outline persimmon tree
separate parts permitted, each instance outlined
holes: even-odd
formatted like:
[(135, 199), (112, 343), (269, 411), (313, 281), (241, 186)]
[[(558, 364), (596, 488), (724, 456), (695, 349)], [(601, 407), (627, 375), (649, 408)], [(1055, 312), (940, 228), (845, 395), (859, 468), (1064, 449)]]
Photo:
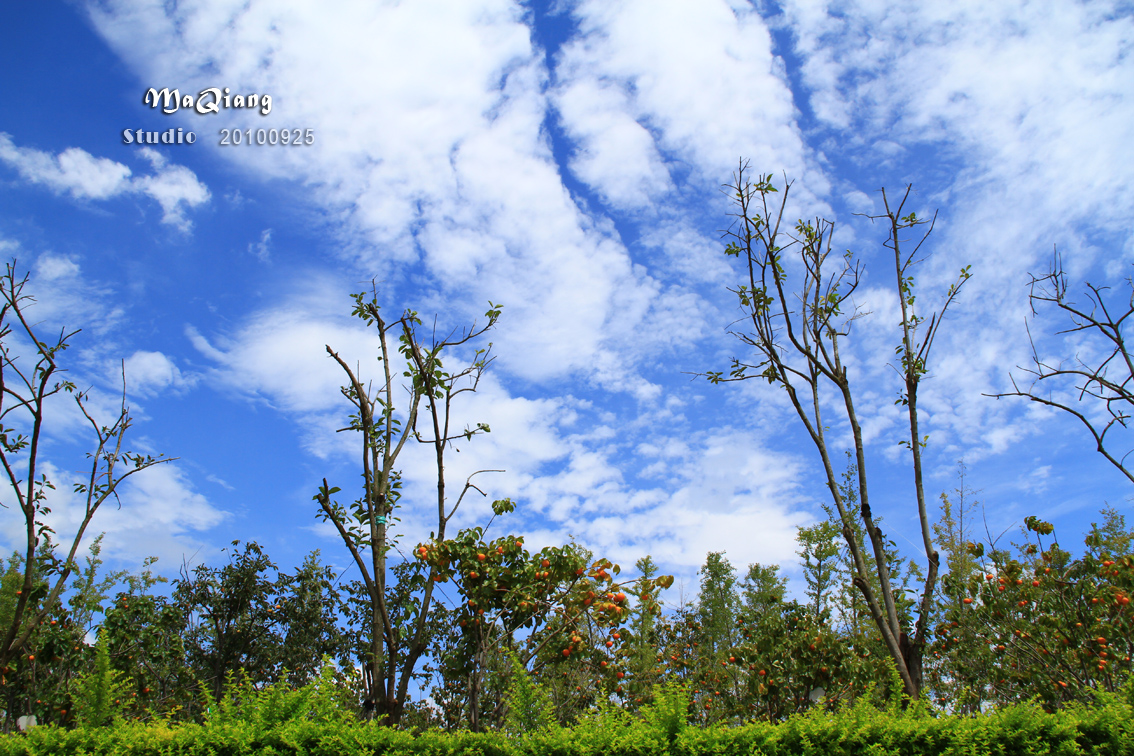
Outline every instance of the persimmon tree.
[[(35, 627), (26, 641), (22, 652), (0, 668), (0, 714), (3, 718), (3, 732), (9, 732), (16, 727), (17, 718), (22, 715), (35, 715), (40, 724), (65, 721), (70, 706), (68, 690), (75, 675), (84, 668), (84, 627), (71, 620), (60, 602)], [(22, 560), (17, 553), (9, 559), (8, 568), (0, 581), (0, 619), (8, 620), (15, 606), (23, 577)], [(42, 597), (47, 593), (46, 581), (38, 581), (34, 592)]]
[(733, 694), (719, 701), (723, 714), (744, 719), (751, 717), (777, 721), (821, 703), (832, 703), (855, 697), (856, 664), (846, 640), (816, 616), (810, 607), (794, 601), (776, 601), (764, 611), (739, 614), (736, 625), (743, 640), (729, 652), (728, 665), (723, 665), (718, 675), (730, 681)]
[[(1028, 331), (1033, 367), (1019, 367), (1031, 381), (1022, 387), (1011, 375), (1013, 391), (990, 395), (997, 398), (1015, 396), (1060, 410), (1078, 419), (1091, 435), (1100, 454), (1134, 483), (1134, 467), (1127, 466), (1126, 459), (1134, 448), (1123, 453), (1114, 450), (1114, 438), (1108, 438), (1116, 428), (1128, 429), (1134, 407), (1134, 358), (1125, 339), (1127, 324), (1134, 315), (1134, 277), (1125, 279), (1131, 295), (1125, 302), (1108, 303), (1104, 295), (1109, 288), (1086, 283), (1086, 303), (1080, 304), (1070, 299), (1067, 279), (1060, 256), (1056, 254), (1046, 275), (1031, 280), (1029, 298), (1033, 317), (1037, 315), (1036, 306), (1054, 307), (1067, 315), (1072, 324), (1058, 334), (1079, 334), (1082, 340), (1073, 359), (1053, 362), (1041, 356), (1029, 327)], [(1088, 362), (1080, 357), (1081, 352), (1093, 355)]]
[[(79, 330), (62, 329), (54, 339), (41, 340), (27, 311), (36, 301), (25, 289), (30, 276), (18, 277), (14, 260), (0, 277), (0, 458), (6, 483), (0, 505), (9, 510), (12, 503), (22, 516), (25, 539), (19, 584), (15, 591), (15, 603), (0, 630), (0, 668), (5, 668), (21, 654), (38, 625), (52, 612), (76, 567), (75, 559), (86, 530), (105, 501), (116, 497), (120, 484), (131, 475), (156, 465), (177, 459), (139, 454), (123, 449), (124, 437), (132, 422), (125, 396), (125, 376), (123, 371), (123, 392), (117, 415), (109, 424), (99, 420), (90, 405), (89, 392), (80, 391), (73, 382), (61, 378), (60, 357)], [(41, 454), (46, 424), (56, 402), (54, 398), (68, 393), (93, 434), (93, 450), (86, 455), (90, 460), (82, 482), (74, 483), (74, 492), (81, 501), (81, 516), (65, 557), (56, 555), (53, 531), (46, 520), (51, 511), (47, 492), (55, 487), (43, 472)]]
[[(922, 686), (922, 657), (938, 571), (938, 555), (933, 546), (923, 484), (922, 453), (927, 438), (920, 433), (917, 405), (919, 384), (927, 374), (930, 352), (946, 311), (970, 275), (967, 267), (949, 289), (940, 311), (926, 318), (916, 309), (913, 271), (934, 223), (906, 210), (910, 187), (895, 202), (882, 190), (883, 214), (867, 217), (886, 226), (886, 248), (892, 253), (901, 318), (901, 339), (896, 351), (903, 386), (896, 401), (908, 410), (909, 440), (902, 442), (911, 452), (915, 500), (928, 569), (922, 589), (917, 622), (911, 629), (901, 618), (890, 571), (885, 538), (871, 510), (865, 441), (855, 408), (851, 379), (843, 357), (854, 321), (865, 315), (852, 301), (864, 270), (851, 253), (830, 259), (834, 224), (826, 219), (798, 220), (792, 233), (783, 228), (790, 183), (780, 193), (767, 174), (752, 183), (743, 162), (727, 190), (736, 204), (735, 223), (724, 235), (730, 240), (725, 254), (742, 259), (743, 280), (734, 291), (750, 329), (731, 332), (755, 353), (755, 361), (735, 358), (728, 373), (706, 372), (712, 384), (760, 377), (783, 390), (818, 451), (830, 494), (855, 565), (853, 582), (861, 593), (909, 696), (916, 697)], [(858, 537), (853, 527), (855, 519), (839, 486), (827, 433), (833, 419), (825, 415), (833, 405), (838, 417), (848, 425), (853, 443), (859, 511), (865, 538)], [(787, 252), (797, 253), (798, 284), (789, 289)], [(910, 243), (906, 236), (923, 228), (920, 238)], [(876, 576), (878, 589), (872, 587), (871, 575)]]
[(852, 637), (836, 631), (810, 601), (804, 604), (786, 599), (787, 579), (778, 575), (778, 567), (750, 564), (743, 580), (737, 581), (735, 572), (721, 554), (710, 554), (702, 568), (701, 589), (693, 611), (676, 611), (662, 627), (665, 641), (662, 660), (673, 677), (680, 677), (690, 693), (690, 719), (702, 723), (742, 723), (756, 718), (775, 722), (818, 705), (831, 707), (860, 695), (866, 681), (877, 679), (877, 659), (861, 658)]
[[(280, 618), (275, 608), (280, 598), (276, 566), (257, 543), (249, 542), (239, 551), (240, 541), (233, 541), (228, 551), (229, 563), (218, 569), (199, 564), (191, 573), (185, 568), (173, 591), (173, 597), (185, 620), (183, 635), (189, 664), (211, 689), (214, 699), (222, 698), (228, 674), (241, 669), (250, 684), (265, 685), (274, 681), (275, 662), (281, 651)], [(125, 594), (119, 594), (115, 608), (125, 612), (133, 599), (136, 608), (142, 604)]]
[[(159, 715), (191, 717), (197, 713), (201, 696), (201, 678), (194, 674), (186, 644), (193, 645), (197, 638), (188, 637), (185, 609), (177, 602), (144, 589), (140, 592), (132, 590), (120, 593), (106, 611), (104, 620), (98, 631), (99, 643), (105, 647), (114, 667), (123, 673), (123, 679), (129, 683), (131, 700), (127, 713), (133, 717), (147, 718)], [(94, 655), (94, 649), (85, 648), (84, 653), (88, 660)]]
[(1016, 545), (1016, 555), (991, 543), (987, 554), (982, 542), (971, 545), (970, 554), (983, 570), (968, 581), (961, 603), (945, 612), (942, 650), (972, 636), (986, 650), (987, 698), (997, 703), (1024, 701), (1037, 695), (1049, 709), (1074, 701), (1089, 705), (1099, 690), (1114, 692), (1125, 684), (1134, 670), (1130, 657), (1134, 651), (1134, 611), (1129, 607), (1134, 590), (1134, 554), (1131, 549), (1134, 534), (1127, 529), (1124, 518), (1116, 510), (1104, 510), (1105, 524), (1093, 526), (1085, 538), (1086, 552), (1076, 560), (1055, 541), (1044, 543), (1044, 537), (1055, 533), (1052, 525), (1033, 516), (1025, 518), (1026, 543)]
[[(454, 616), (463, 637), (442, 664), (448, 669), (453, 687), (463, 692), (467, 702), (469, 726), (475, 731), (482, 729), (486, 721), (500, 721), (506, 701), (503, 689), (497, 691), (492, 712), (484, 710), (485, 675), (490, 655), (511, 651), (522, 668), (536, 675), (564, 664), (582, 663), (605, 695), (624, 693), (630, 668), (628, 644), (633, 632), (625, 626), (631, 617), (630, 583), (615, 580), (621, 569), (605, 559), (594, 560), (575, 544), (545, 548), (534, 554), (525, 550), (522, 538), (510, 534), (485, 543), (483, 528), (462, 530), (455, 538), (418, 545), (414, 555), (428, 566), (436, 583), (455, 582), (462, 598)], [(634, 583), (638, 593), (651, 593), (672, 584), (672, 576), (650, 576)], [(498, 514), (513, 508), (510, 500), (496, 501), (493, 508)], [(502, 683), (514, 673), (509, 662)], [(516, 636), (522, 629), (527, 634), (521, 644)]]
[[(85, 672), (89, 672), (94, 662), (94, 653), (86, 639), (95, 629), (95, 616), (102, 616), (101, 636), (115, 614), (115, 606), (105, 607), (111, 590), (123, 580), (134, 589), (149, 586), (164, 579), (153, 577), (150, 567), (156, 558), (147, 558), (140, 575), (133, 575), (124, 570), (102, 571), (101, 534), (92, 540), (85, 558), (86, 567), (73, 571), (69, 585), (64, 590), (66, 605), (61, 601), (52, 606), (47, 616), (36, 627), (24, 646), (25, 652), (0, 669), (0, 711), (4, 712), (6, 730), (13, 728), (19, 714), (35, 715), (39, 724), (72, 722), (75, 714), (74, 696), (78, 679)], [(15, 605), (16, 593), (22, 581), (21, 557), (15, 553), (10, 559), (8, 569), (0, 580), (0, 621), (6, 621)], [(130, 627), (133, 638), (151, 631), (155, 624), (154, 617), (142, 617)], [(136, 668), (149, 665), (147, 660), (133, 656), (132, 650), (128, 658), (124, 653), (122, 661)], [(163, 651), (182, 659), (179, 642), (170, 643), (167, 639)], [(41, 586), (39, 593), (46, 595), (46, 588)], [(45, 542), (40, 547), (44, 551), (49, 545)], [(173, 638), (179, 641), (176, 630)]]
[[(459, 371), (447, 372), (442, 364), (442, 353), (468, 344), (494, 327), (502, 309), (490, 302), (485, 324), (426, 340), (419, 333), (420, 317), (409, 309), (396, 319), (387, 320), (381, 313), (375, 290), (369, 300), (364, 293), (355, 294), (353, 315), (378, 330), (380, 374), (377, 391), (328, 344), (326, 351), (348, 376), (341, 392), (354, 408), (349, 425), (340, 430), (359, 432), (362, 473), (362, 494), (348, 508), (331, 498), (342, 489), (328, 485), (326, 478), (314, 498), (320, 506), (319, 518), (335, 527), (361, 573), (368, 612), (369, 647), (366, 660), (367, 704), (385, 724), (398, 724), (417, 664), (428, 649), (428, 619), (433, 600), (434, 580), (422, 579), (420, 592), (400, 592), (401, 607), (391, 606), (392, 587), (387, 585), (388, 555), (393, 546), (393, 513), (400, 499), (400, 476), (395, 464), (409, 439), (432, 447), (436, 473), (436, 539), (444, 541), (447, 525), (470, 490), (480, 491), (469, 476), (455, 501), (449, 500), (444, 457), (453, 442), (490, 431), (487, 423), (455, 430), (452, 426), (452, 401), (462, 393), (474, 391), (491, 360), (491, 346), (476, 350), (471, 362)], [(408, 398), (403, 412), (396, 411), (397, 375), (408, 380)], [(404, 368), (395, 367), (391, 340), (394, 336)]]

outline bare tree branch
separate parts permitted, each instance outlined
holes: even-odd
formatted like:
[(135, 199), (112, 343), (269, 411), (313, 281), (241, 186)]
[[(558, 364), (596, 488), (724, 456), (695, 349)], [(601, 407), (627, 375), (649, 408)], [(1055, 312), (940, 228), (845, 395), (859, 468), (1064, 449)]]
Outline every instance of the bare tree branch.
[[(1023, 389), (1010, 374), (1013, 391), (986, 395), (997, 398), (1015, 396), (1058, 409), (1078, 419), (1093, 437), (1097, 451), (1133, 483), (1134, 468), (1127, 467), (1126, 460), (1134, 447), (1119, 456), (1108, 444), (1107, 436), (1117, 426), (1127, 430), (1134, 403), (1134, 358), (1126, 344), (1123, 329), (1128, 318), (1134, 315), (1134, 279), (1126, 278), (1131, 293), (1123, 311), (1116, 318), (1104, 297), (1109, 288), (1086, 284), (1089, 309), (1081, 308), (1068, 299), (1068, 285), (1060, 254), (1055, 251), (1049, 272), (1041, 278), (1031, 277), (1029, 297), (1033, 318), (1037, 313), (1036, 305), (1053, 306), (1069, 315), (1072, 325), (1056, 334), (1082, 333), (1085, 346), (1093, 338), (1102, 344), (1102, 353), (1108, 355), (1089, 365), (1076, 354), (1067, 366), (1067, 361), (1051, 364), (1040, 357), (1031, 328), (1026, 325), (1032, 354), (1033, 367), (1017, 367), (1032, 380)], [(1101, 405), (1106, 414), (1101, 418), (1092, 417), (1091, 408)], [(1083, 404), (1087, 399), (1094, 400), (1093, 404)]]

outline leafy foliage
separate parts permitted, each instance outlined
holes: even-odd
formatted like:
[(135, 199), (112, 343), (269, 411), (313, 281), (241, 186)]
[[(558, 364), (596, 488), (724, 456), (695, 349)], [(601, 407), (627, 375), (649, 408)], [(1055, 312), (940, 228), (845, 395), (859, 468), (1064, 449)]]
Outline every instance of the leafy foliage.
[(511, 667), (508, 692), (505, 698), (507, 710), (503, 728), (506, 732), (521, 734), (533, 732), (550, 727), (555, 720), (553, 703), (549, 695), (536, 680), (529, 676), (526, 669), (514, 652), (509, 652), (508, 657)]
[[(451, 401), (475, 387), (491, 360), (489, 344), (459, 371), (446, 366), (450, 352), (493, 328), (502, 310), (491, 302), (486, 325), (425, 341), (416, 312), (387, 323), (374, 296), (355, 295), (355, 316), (380, 331), (380, 388), (375, 394), (329, 346), (348, 379), (341, 392), (354, 409), (344, 430), (357, 433), (363, 450), (362, 494), (345, 505), (325, 479), (314, 497), (322, 519), (333, 524), (361, 577), (343, 586), (313, 552), (293, 574), (281, 573), (259, 544), (233, 541), (224, 565), (185, 568), (168, 596), (157, 593), (151, 558), (138, 574), (103, 571), (98, 537), (81, 569), (75, 559), (80, 536), (62, 557), (45, 523), (48, 479), (7, 475), (29, 528), (28, 549), (9, 558), (0, 576), (0, 702), (7, 731), (20, 715), (34, 715), (42, 725), (18, 742), (68, 752), (384, 751), (516, 753), (543, 749), (571, 753), (832, 752), (895, 748), (965, 752), (976, 744), (1068, 743), (1118, 753), (1128, 741), (1134, 690), (1131, 659), (1134, 534), (1119, 511), (1106, 508), (1077, 558), (1060, 546), (1051, 523), (1028, 516), (1021, 544), (981, 543), (970, 535), (975, 502), (965, 484), (942, 498), (940, 518), (929, 528), (920, 471), (916, 400), (939, 318), (919, 315), (912, 266), (917, 249), (902, 252), (898, 235), (925, 222), (887, 204), (888, 247), (895, 256), (904, 335), (896, 353), (905, 383), (896, 403), (910, 408), (909, 442), (929, 573), (902, 556), (869, 509), (861, 435), (850, 411), (855, 448), (840, 479), (833, 471), (818, 400), (821, 376), (851, 403), (845, 369), (813, 349), (846, 337), (859, 312), (846, 309), (860, 270), (849, 256), (832, 276), (819, 275), (832, 238), (829, 223), (800, 221), (792, 238), (810, 278), (797, 305), (786, 305), (783, 248), (777, 245), (770, 175), (750, 184), (737, 175), (741, 225), (725, 254), (747, 258), (750, 280), (735, 291), (757, 332), (743, 336), (765, 359), (707, 376), (716, 383), (759, 375), (787, 391), (821, 452), (831, 496), (824, 519), (797, 532), (805, 586), (797, 601), (775, 565), (752, 564), (739, 572), (720, 551), (707, 554), (696, 597), (670, 608), (663, 601), (674, 580), (644, 556), (631, 579), (618, 566), (572, 542), (529, 552), (521, 534), (487, 538), (488, 526), (517, 507), (510, 499), (495, 499), (489, 523), (452, 533), (446, 528), (466, 495), (483, 491), (469, 476), (456, 498), (446, 494), (444, 454), (490, 429), (487, 423), (450, 428)], [(437, 462), (437, 528), (405, 556), (398, 540), (402, 495), (397, 456), (409, 440), (431, 447)], [(87, 499), (87, 519), (126, 476), (164, 460), (119, 451), (130, 418), (124, 405), (115, 425), (94, 427), (97, 442), (90, 482), (75, 489)], [(37, 409), (54, 393), (72, 393), (83, 410), (84, 395), (52, 377), (70, 335), (63, 333), (53, 347), (39, 341), (20, 407)], [(17, 355), (5, 317), (18, 317), (26, 296), (11, 267), (0, 281), (0, 367), (13, 368)], [(0, 453), (34, 468), (38, 415), (0, 427)], [(791, 317), (804, 324), (803, 363), (784, 361), (780, 348)], [(392, 729), (500, 731), (525, 737), (509, 739), (429, 732), (408, 740)], [(395, 374), (405, 381), (410, 401), (400, 412), (393, 402)], [(795, 386), (809, 386), (816, 414), (803, 412)], [(969, 276), (967, 268), (947, 294), (946, 307)], [(16, 739), (0, 738), (0, 755), (13, 750)], [(391, 727), (357, 726), (357, 720), (374, 718)]]
[(96, 654), (94, 668), (88, 673), (79, 677), (76, 684), (75, 701), (76, 724), (88, 727), (103, 727), (121, 717), (128, 686), (120, 672), (111, 668), (106, 640), (96, 643)]

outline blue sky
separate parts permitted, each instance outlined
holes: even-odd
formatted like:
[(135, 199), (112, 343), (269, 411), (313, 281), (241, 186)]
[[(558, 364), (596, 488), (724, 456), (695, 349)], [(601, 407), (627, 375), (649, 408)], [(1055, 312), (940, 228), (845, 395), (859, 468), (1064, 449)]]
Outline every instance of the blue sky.
[[(451, 481), (483, 467), (508, 471), (481, 479), (490, 498), (463, 506), (457, 527), (485, 523), (490, 499), (511, 496), (519, 507), (502, 525), (537, 546), (576, 540), (627, 567), (646, 553), (690, 585), (708, 550), (724, 550), (733, 564), (778, 563), (794, 574), (796, 526), (816, 521), (825, 492), (815, 452), (783, 398), (761, 381), (713, 388), (688, 373), (724, 369), (741, 347), (725, 330), (740, 315), (727, 288), (737, 278), (719, 240), (730, 205), (720, 190), (741, 159), (793, 180), (791, 214), (835, 219), (837, 247), (854, 249), (869, 269), (857, 302), (874, 315), (856, 324), (848, 356), (868, 446), (873, 495), (888, 535), (912, 554), (919, 540), (895, 374), (886, 364), (897, 342), (897, 303), (880, 230), (853, 214), (878, 211), (879, 189), (914, 185), (913, 210), (941, 213), (920, 278), (921, 301), (933, 306), (963, 264), (975, 274), (947, 319), (922, 392), (929, 495), (953, 489), (961, 457), (995, 534), (1039, 514), (1074, 544), (1106, 502), (1129, 514), (1129, 483), (1098, 454), (1076, 421), (1022, 402), (981, 397), (1007, 388), (1010, 368), (1027, 363), (1028, 272), (1043, 273), (1057, 244), (1074, 283), (1112, 284), (1119, 302), (1133, 258), (1134, 28), (1129, 4), (1045, 2), (789, 2), (753, 5), (743, 0), (560, 1), (456, 0), (345, 3), (109, 0), (4, 4), (0, 19), (0, 251), (30, 272), (42, 327), (82, 326), (70, 353), (72, 376), (104, 408), (113, 408), (120, 360), (125, 360), (134, 447), (180, 459), (134, 477), (94, 524), (116, 566), (137, 567), (148, 554), (172, 577), (182, 563), (215, 563), (231, 540), (256, 540), (284, 567), (316, 547), (335, 565), (349, 562), (330, 530), (316, 522), (313, 495), (322, 477), (348, 490), (359, 480), (353, 439), (334, 433), (348, 413), (328, 344), (374, 371), (375, 339), (350, 317), (350, 295), (376, 277), (387, 313), (411, 307), (449, 327), (481, 319), (489, 299), (505, 306), (492, 340), (498, 359), (460, 419), (494, 429), (450, 456)], [(67, 483), (80, 467), (86, 438), (70, 412), (59, 408), (43, 453), (57, 486), (52, 524), (63, 537), (78, 521)], [(142, 103), (149, 87), (271, 94), (272, 110), (162, 114)], [(431, 460), (423, 447), (405, 453), (404, 543), (413, 545), (430, 531)], [(312, 129), (314, 145), (220, 146), (220, 129)], [(124, 145), (124, 129), (195, 132), (195, 145)], [(1054, 359), (1090, 349), (1064, 337), (1043, 337), (1038, 346)], [(19, 520), (0, 510), (0, 547), (19, 544)], [(1031, 331), (1050, 335), (1062, 320), (1040, 314)]]

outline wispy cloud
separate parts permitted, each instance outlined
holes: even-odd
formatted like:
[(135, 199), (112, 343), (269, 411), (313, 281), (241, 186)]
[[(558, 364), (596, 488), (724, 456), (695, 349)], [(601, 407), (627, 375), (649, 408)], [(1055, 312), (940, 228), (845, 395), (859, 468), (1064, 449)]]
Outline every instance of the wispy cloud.
[[(379, 273), (383, 301), (444, 317), (440, 330), (480, 317), (489, 299), (506, 305), (496, 334), (495, 376), (468, 407), (469, 417), (491, 423), (495, 432), (453, 455), (455, 479), (481, 466), (509, 468), (492, 486), (524, 500), (523, 523), (548, 541), (573, 536), (626, 555), (651, 552), (687, 569), (710, 549), (727, 548), (736, 561), (791, 561), (793, 527), (808, 521), (812, 449), (785, 439), (783, 421), (794, 422), (783, 396), (756, 385), (699, 393), (681, 372), (721, 368), (736, 348), (722, 332), (739, 314), (726, 287), (738, 275), (720, 252), (719, 229), (727, 224), (728, 199), (717, 192), (743, 155), (757, 169), (796, 179), (788, 215), (840, 216), (838, 245), (855, 248), (869, 268), (857, 301), (874, 315), (856, 323), (845, 352), (878, 480), (907, 465), (896, 444), (907, 432), (890, 359), (898, 338), (892, 263), (881, 246), (884, 230), (850, 214), (878, 212), (877, 187), (916, 184), (911, 202), (920, 215), (942, 207), (929, 262), (918, 269), (919, 303), (927, 314), (964, 264), (976, 273), (947, 319), (922, 389), (923, 429), (931, 435), (931, 465), (950, 470), (958, 455), (1032, 465), (1015, 451), (1038, 428), (1036, 409), (980, 396), (1006, 386), (1008, 368), (1026, 362), (1027, 273), (1042, 268), (1054, 242), (1065, 250), (1072, 275), (1120, 275), (1134, 255), (1126, 222), (1134, 208), (1126, 155), (1134, 138), (1129, 17), (1118, 4), (786, 2), (778, 16), (747, 2), (570, 2), (554, 9), (570, 16), (574, 35), (548, 59), (532, 42), (531, 15), (509, 0), (431, 0), (409, 4), (339, 3), (333, 13), (298, 2), (164, 4), (148, 0), (114, 0), (89, 6), (96, 27), (138, 74), (185, 88), (223, 85), (274, 94), (273, 119), (313, 128), (316, 144), (299, 149), (227, 151), (223, 157), (255, 176), (299, 183), (336, 238), (339, 260), (302, 271), (303, 285), (241, 313), (222, 329), (191, 325), (185, 334), (210, 367), (203, 380), (231, 394), (269, 404), (296, 420), (301, 445), (325, 460), (351, 453), (341, 428), (340, 374), (322, 350), (328, 342), (362, 363), (377, 354), (374, 338), (345, 317), (343, 281)], [(78, 197), (115, 196), (134, 178), (111, 160), (38, 154), (39, 172)], [(236, 248), (279, 265), (266, 222), (245, 231)], [(154, 388), (177, 387), (176, 361), (146, 356), (138, 366)], [(428, 490), (429, 464), (409, 454), (406, 486)], [(169, 181), (169, 207), (192, 207), (187, 186)], [(224, 113), (216, 121), (237, 127), (256, 115)], [(469, 507), (469, 524), (486, 511), (483, 502)], [(831, 438), (844, 442), (846, 428), (835, 424)], [(1045, 354), (1069, 345), (1045, 341)]]
[[(997, 455), (1040, 428), (1030, 409), (980, 396), (1007, 388), (1009, 370), (1030, 363), (1026, 331), (1028, 273), (1046, 272), (1053, 244), (1061, 249), (1073, 280), (1092, 274), (1096, 282), (1128, 273), (1132, 252), (1126, 222), (1134, 208), (1128, 163), (1120, 159), (1134, 140), (1134, 102), (1129, 97), (1134, 65), (1127, 52), (1134, 37), (1134, 20), (1116, 4), (1005, 3), (895, 4), (797, 1), (785, 3), (780, 21), (793, 37), (808, 104), (826, 133), (873, 183), (914, 181), (916, 210), (943, 208), (932, 248), (937, 256), (919, 272), (926, 293), (939, 293), (962, 265), (972, 264), (974, 276), (945, 327), (923, 402), (930, 425), (956, 454), (966, 448)], [(1041, 344), (1065, 351), (1070, 345), (1049, 343), (1053, 321), (1044, 315), (1031, 329)], [(897, 335), (885, 329), (868, 338), (860, 354), (876, 354)], [(872, 295), (874, 306), (897, 300), (891, 295)], [(894, 323), (892, 306), (879, 322)], [(927, 308), (937, 300), (919, 297)]]
[(248, 245), (248, 251), (262, 262), (268, 262), (271, 256), (271, 243), (272, 229), (269, 228), (262, 231), (259, 241)]

